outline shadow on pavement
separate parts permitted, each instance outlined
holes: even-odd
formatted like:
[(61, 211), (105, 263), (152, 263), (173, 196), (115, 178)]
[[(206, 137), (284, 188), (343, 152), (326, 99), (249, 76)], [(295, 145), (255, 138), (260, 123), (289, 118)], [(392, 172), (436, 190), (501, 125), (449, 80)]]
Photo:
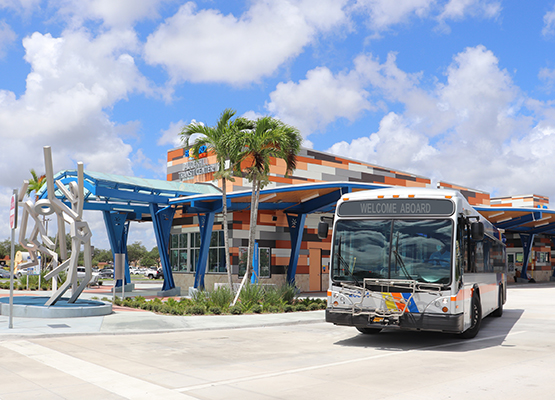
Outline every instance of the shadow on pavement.
[(502, 318), (488, 317), (482, 320), (481, 328), (477, 336), (472, 339), (464, 339), (457, 335), (437, 332), (409, 331), (403, 331), (389, 328), (384, 329), (378, 334), (369, 335), (360, 333), (353, 327), (354, 337), (336, 342), (334, 345), (356, 347), (373, 348), (377, 350), (394, 351), (408, 351), (412, 350), (427, 351), (441, 351), (464, 352), (499, 346), (503, 344), (506, 338), (522, 315), (525, 310), (515, 309), (505, 309)]

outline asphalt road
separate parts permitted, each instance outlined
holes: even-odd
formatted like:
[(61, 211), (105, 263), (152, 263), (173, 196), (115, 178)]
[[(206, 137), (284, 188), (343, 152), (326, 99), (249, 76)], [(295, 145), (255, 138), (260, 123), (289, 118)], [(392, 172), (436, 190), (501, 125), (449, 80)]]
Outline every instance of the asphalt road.
[(483, 321), (482, 329), (475, 339), (465, 340), (452, 335), (385, 331), (377, 335), (361, 335), (354, 328), (338, 327), (321, 322), (237, 329), (217, 329), (145, 334), (107, 334), (37, 337), (0, 337), (0, 399), (207, 399), (504, 399), (554, 399), (555, 393), (555, 288), (551, 284), (510, 287), (504, 315), (500, 318), (488, 318)]

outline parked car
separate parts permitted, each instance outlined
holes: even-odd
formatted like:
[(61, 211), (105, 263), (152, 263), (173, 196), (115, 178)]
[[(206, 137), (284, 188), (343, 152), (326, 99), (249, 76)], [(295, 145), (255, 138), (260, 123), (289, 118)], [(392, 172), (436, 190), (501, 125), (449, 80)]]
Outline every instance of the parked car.
[(4, 269), (0, 268), (0, 278), (3, 279), (9, 279), (10, 277), (10, 272)]
[[(77, 269), (77, 279), (80, 280), (84, 279), (86, 274), (86, 270), (84, 266), (78, 266)], [(91, 285), (98, 285), (99, 279), (99, 273), (94, 271), (92, 271), (92, 275), (91, 279), (89, 283)]]
[(112, 278), (114, 277), (114, 273), (113, 269), (107, 268), (103, 268), (105, 269), (100, 270), (99, 274), (99, 278), (102, 279), (107, 279)]
[(160, 267), (156, 269), (150, 269), (145, 272), (145, 277), (149, 278), (150, 279), (157, 279), (162, 278), (163, 280), (164, 274), (163, 276), (163, 271), (161, 267)]

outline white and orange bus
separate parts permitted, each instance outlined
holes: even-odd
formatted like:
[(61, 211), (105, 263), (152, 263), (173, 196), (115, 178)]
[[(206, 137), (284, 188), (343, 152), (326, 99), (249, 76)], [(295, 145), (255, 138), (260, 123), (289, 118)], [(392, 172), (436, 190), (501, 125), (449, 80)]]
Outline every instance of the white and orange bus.
[[(507, 264), (504, 245), (499, 231), (476, 211), (458, 191), (443, 189), (409, 188), (386, 188), (346, 194), (338, 201), (333, 222), (333, 228), (326, 321), (339, 325), (353, 326), (365, 334), (377, 333), (386, 328), (450, 332), (472, 339), (479, 332), (482, 318), (488, 315), (501, 316), (506, 298)], [(329, 221), (324, 217), (319, 225), (319, 235), (322, 239), (328, 235)]]

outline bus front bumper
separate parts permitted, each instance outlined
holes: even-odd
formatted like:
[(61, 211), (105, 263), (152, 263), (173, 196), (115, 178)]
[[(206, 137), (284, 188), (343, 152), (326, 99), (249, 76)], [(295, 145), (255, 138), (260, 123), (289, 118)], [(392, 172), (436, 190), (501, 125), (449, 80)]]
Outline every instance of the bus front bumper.
[(418, 313), (405, 313), (399, 317), (398, 321), (384, 319), (380, 322), (372, 322), (376, 319), (366, 314), (354, 314), (347, 312), (338, 312), (330, 309), (326, 309), (326, 321), (338, 325), (349, 326), (353, 326), (361, 328), (374, 328), (378, 329), (387, 328), (394, 328), (408, 330), (422, 330), (437, 331), (453, 333), (459, 333), (463, 331), (464, 314), (440, 314)]

